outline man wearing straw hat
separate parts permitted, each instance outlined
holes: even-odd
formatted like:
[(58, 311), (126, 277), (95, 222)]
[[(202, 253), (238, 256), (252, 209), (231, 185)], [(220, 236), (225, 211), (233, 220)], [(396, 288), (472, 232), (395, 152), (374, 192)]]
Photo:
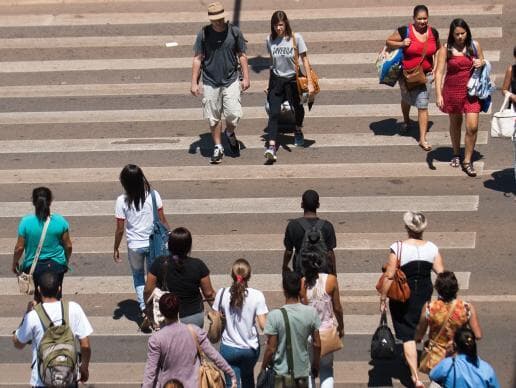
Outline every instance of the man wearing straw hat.
[[(192, 70), (191, 94), (198, 97), (201, 93), (199, 82), (202, 68), (203, 96), (203, 117), (209, 121), (214, 147), (211, 163), (216, 164), (220, 163), (224, 154), (224, 149), (222, 145), (222, 127), (221, 116), (224, 115), (226, 123), (226, 128), (224, 132), (233, 156), (238, 156), (240, 148), (234, 131), (242, 115), (241, 98), (241, 91), (246, 91), (250, 87), (246, 46), (246, 42), (239, 28), (225, 21), (225, 14), (223, 6), (220, 2), (214, 2), (208, 5), (208, 18), (211, 24), (204, 27), (198, 34), (194, 46), (194, 54)], [(239, 68), (241, 72), (241, 82), (239, 75)]]

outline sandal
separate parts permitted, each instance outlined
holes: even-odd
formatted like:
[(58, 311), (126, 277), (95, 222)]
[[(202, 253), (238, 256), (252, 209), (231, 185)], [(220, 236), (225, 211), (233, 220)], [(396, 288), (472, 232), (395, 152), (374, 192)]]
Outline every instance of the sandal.
[(456, 155), (454, 155), (451, 160), (450, 162), (450, 166), (456, 168), (460, 166), (460, 156)]
[(424, 151), (428, 152), (432, 150), (432, 147), (428, 142), (424, 141), (425, 142), (420, 142), (419, 145)]
[(468, 163), (463, 163), (462, 166), (463, 171), (469, 176), (472, 177), (476, 177), (477, 175), (476, 169), (475, 171), (472, 161)]

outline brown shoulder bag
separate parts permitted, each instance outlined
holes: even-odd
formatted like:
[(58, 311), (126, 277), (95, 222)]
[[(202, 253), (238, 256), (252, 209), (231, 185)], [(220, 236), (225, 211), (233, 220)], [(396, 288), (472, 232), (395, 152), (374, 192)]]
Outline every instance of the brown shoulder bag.
[(386, 263), (382, 268), (382, 274), (379, 279), (376, 286), (377, 290), (380, 294), (383, 287), (383, 283), (386, 279), (393, 280), (387, 294), (387, 297), (392, 300), (400, 302), (406, 302), (410, 297), (410, 288), (405, 274), (400, 268), (402, 248), (402, 241), (397, 241), (397, 267), (393, 277), (392, 278), (388, 278), (385, 272), (387, 267)]
[[(425, 74), (422, 66), (427, 50), (429, 38), (429, 33), (427, 29), (427, 38), (425, 42), (422, 54), (420, 61), (418, 65), (410, 69), (403, 69), (403, 75), (407, 89), (411, 90), (419, 86), (426, 84), (427, 80), (426, 74)], [(427, 27), (430, 29), (430, 26)]]

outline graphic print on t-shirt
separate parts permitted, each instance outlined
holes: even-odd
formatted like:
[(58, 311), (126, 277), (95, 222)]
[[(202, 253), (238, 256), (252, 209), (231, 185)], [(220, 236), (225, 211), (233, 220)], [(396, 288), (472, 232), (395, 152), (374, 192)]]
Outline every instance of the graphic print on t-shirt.
[(293, 55), (294, 48), (293, 47), (277, 46), (273, 48), (272, 55), (275, 56), (285, 56), (292, 57)]

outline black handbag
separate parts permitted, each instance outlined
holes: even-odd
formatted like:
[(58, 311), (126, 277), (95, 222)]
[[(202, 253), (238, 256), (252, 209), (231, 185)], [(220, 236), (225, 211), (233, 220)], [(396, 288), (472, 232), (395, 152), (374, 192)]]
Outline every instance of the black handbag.
[(376, 330), (372, 338), (371, 345), (371, 357), (373, 360), (384, 359), (391, 359), (395, 357), (395, 340), (393, 335), (390, 329), (387, 324), (386, 312), (383, 312), (381, 316), (380, 325)]
[(257, 378), (256, 387), (257, 388), (274, 388), (275, 382), (275, 373), (273, 368), (270, 366), (260, 372)]

